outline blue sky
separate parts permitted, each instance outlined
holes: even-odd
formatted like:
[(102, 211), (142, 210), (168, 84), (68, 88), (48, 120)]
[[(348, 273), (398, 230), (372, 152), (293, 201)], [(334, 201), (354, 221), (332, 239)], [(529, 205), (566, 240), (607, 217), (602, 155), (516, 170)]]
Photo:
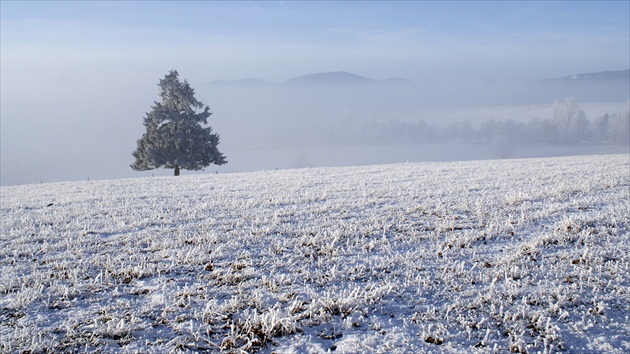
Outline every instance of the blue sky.
[(417, 81), (445, 79), (450, 80), (526, 81), (592, 71), (627, 69), (629, 65), (629, 1), (484, 2), (470, 1), (446, 2), (378, 2), (213, 2), (123, 1), (101, 2), (2, 2), (2, 43), (3, 75), (28, 68), (49, 73), (39, 75), (60, 77), (73, 76), (69, 66), (86, 73), (100, 66), (107, 66), (114, 70), (146, 68), (147, 74), (164, 71), (168, 67), (177, 67), (193, 81), (254, 77), (276, 82), (314, 72), (344, 70), (379, 79), (401, 76)]

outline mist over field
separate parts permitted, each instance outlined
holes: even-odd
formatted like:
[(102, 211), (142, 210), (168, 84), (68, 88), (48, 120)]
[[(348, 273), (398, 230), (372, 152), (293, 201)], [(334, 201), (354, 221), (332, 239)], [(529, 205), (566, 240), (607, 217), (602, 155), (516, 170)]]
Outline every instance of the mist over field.
[[(362, 77), (343, 72), (309, 75), (301, 81), (292, 80), (279, 84), (250, 80), (212, 82), (198, 85), (197, 91), (201, 97), (216, 98), (215, 111), (224, 116), (215, 125), (224, 140), (224, 146), (238, 156), (254, 154), (258, 168), (331, 166), (414, 161), (435, 161), (549, 156), (572, 154), (622, 152), (627, 151), (626, 134), (615, 141), (585, 135), (567, 142), (563, 139), (535, 140), (523, 135), (541, 136), (545, 130), (525, 132), (527, 127), (516, 127), (523, 132), (516, 132), (509, 143), (500, 141), (506, 132), (495, 132), (493, 136), (482, 136), (487, 128), (482, 124), (509, 122), (526, 125), (542, 120), (555, 125), (553, 105), (556, 100), (562, 103), (567, 97), (574, 97), (579, 107), (593, 124), (607, 114), (617, 116), (618, 126), (608, 128), (623, 134), (628, 128), (628, 79), (615, 81), (584, 83), (541, 82), (516, 84), (438, 85), (419, 84), (406, 80), (367, 81)], [(225, 167), (240, 170), (246, 166), (235, 162)], [(463, 136), (462, 128), (477, 130), (469, 136)], [(598, 101), (606, 96), (610, 101)]]
[[(435, 161), (628, 152), (629, 50), (628, 4), (624, 2), (256, 2), (1, 2), (1, 74), (0, 185), (173, 174), (169, 169), (135, 173), (129, 166), (133, 161), (131, 154), (144, 131), (143, 118), (157, 99), (157, 82), (173, 68), (195, 89), (197, 99), (211, 108), (210, 126), (220, 135), (219, 149), (227, 156), (228, 165), (207, 167), (206, 173), (420, 161)], [(582, 114), (564, 121), (554, 113), (554, 103), (573, 98)]]
[[(195, 78), (188, 78), (199, 100), (211, 107), (210, 125), (220, 136), (219, 149), (227, 155), (228, 165), (210, 166), (203, 172), (184, 171), (185, 174), (238, 172), (254, 170), (432, 161), (442, 161), (618, 153), (628, 152), (627, 133), (616, 140), (612, 139), (613, 129), (617, 130), (617, 135), (627, 132), (628, 80), (583, 83), (539, 82), (515, 84), (422, 84), (403, 79), (377, 81), (345, 72), (333, 72), (281, 83), (274, 83), (257, 80), (214, 81), (195, 83)], [(2, 185), (73, 180), (102, 179), (171, 174), (171, 170), (160, 169), (146, 172), (134, 172), (129, 167), (136, 141), (143, 133), (142, 119), (156, 98), (148, 93), (155, 92), (154, 85), (140, 89), (121, 87), (119, 91), (98, 93), (98, 100), (71, 104), (46, 96), (45, 90), (35, 94), (41, 106), (3, 107), (3, 116), (17, 115), (38, 116), (40, 107), (46, 107), (46, 123), (34, 124), (30, 121), (3, 121)], [(545, 141), (524, 138), (526, 126), (540, 120), (554, 123), (553, 103), (573, 96), (588, 120), (589, 136), (568, 142), (560, 139)], [(509, 122), (523, 125), (513, 138), (497, 132), (490, 136), (485, 135), (488, 122), (497, 123)], [(608, 127), (608, 137), (595, 136), (595, 123), (607, 114), (617, 123)], [(532, 131), (530, 135), (539, 137), (542, 131)]]

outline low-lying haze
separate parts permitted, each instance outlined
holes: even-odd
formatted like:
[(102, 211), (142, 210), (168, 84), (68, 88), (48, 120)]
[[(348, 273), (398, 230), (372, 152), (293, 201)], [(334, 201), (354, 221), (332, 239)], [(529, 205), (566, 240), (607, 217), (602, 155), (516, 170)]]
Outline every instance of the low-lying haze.
[[(453, 124), (469, 121), (475, 129), (489, 119), (527, 123), (534, 119), (553, 119), (552, 102), (573, 96), (593, 126), (606, 112), (621, 122), (628, 107), (628, 80), (591, 80), (577, 75), (574, 80), (543, 81), (580, 74), (626, 70), (630, 61), (628, 2), (277, 2), (1, 2), (1, 181), (2, 185), (72, 180), (131, 177), (172, 173), (161, 170), (138, 173), (129, 168), (136, 141), (143, 133), (142, 119), (157, 97), (157, 83), (170, 69), (177, 69), (196, 91), (197, 98), (211, 107), (210, 125), (221, 137), (219, 148), (228, 158), (227, 166), (209, 166), (206, 170), (222, 172), (332, 165), (513, 157), (627, 151), (627, 144), (589, 144), (521, 144), (510, 147), (476, 137), (467, 140), (447, 135), (457, 130)], [(286, 81), (311, 74), (348, 72), (368, 81), (341, 84), (333, 81), (295, 84)], [(374, 136), (376, 131), (420, 122), (426, 125), (424, 139)]]

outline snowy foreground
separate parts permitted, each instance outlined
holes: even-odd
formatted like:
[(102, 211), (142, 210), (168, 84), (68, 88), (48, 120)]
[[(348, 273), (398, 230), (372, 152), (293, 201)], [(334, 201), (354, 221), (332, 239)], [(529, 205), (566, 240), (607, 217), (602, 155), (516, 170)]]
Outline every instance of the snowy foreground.
[(0, 298), (0, 352), (246, 352), (281, 353), (542, 352), (630, 352), (630, 169), (628, 155), (441, 163), (428, 163), (273, 171), (1, 187)]

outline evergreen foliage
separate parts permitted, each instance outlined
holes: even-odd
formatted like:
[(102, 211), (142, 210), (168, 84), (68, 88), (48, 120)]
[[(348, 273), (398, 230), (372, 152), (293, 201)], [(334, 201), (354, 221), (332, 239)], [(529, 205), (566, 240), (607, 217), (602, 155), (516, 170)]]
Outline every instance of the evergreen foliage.
[(144, 119), (144, 124), (146, 131), (137, 142), (137, 148), (132, 154), (136, 160), (131, 166), (134, 170), (141, 171), (154, 169), (162, 167), (174, 169), (174, 175), (179, 175), (179, 168), (189, 170), (200, 170), (213, 163), (219, 165), (227, 163), (224, 155), (220, 153), (217, 147), (219, 140), (218, 134), (213, 134), (211, 127), (207, 126), (207, 120), (210, 115), (209, 108), (194, 97), (194, 91), (186, 80), (179, 82), (177, 70), (171, 70), (159, 83), (161, 102), (155, 102), (151, 111), (147, 113)]

